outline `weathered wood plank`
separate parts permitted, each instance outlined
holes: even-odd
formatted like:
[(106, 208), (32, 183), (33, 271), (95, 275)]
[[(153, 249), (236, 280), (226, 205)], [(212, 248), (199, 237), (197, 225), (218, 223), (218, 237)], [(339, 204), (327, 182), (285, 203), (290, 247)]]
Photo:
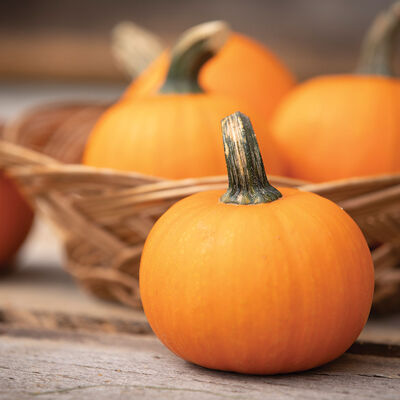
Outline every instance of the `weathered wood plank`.
[(73, 333), (61, 334), (49, 331), (23, 332), (8, 331), (3, 325), (0, 346), (0, 399), (30, 399), (38, 397), (45, 399), (71, 399), (80, 398), (101, 400), (110, 398), (129, 399), (135, 398), (148, 399), (160, 398), (167, 399), (300, 399), (398, 399), (400, 391), (400, 358), (387, 358), (346, 354), (333, 363), (304, 373), (267, 377), (246, 376), (203, 369), (180, 360), (163, 347), (154, 336), (123, 335), (105, 334), (101, 335)]

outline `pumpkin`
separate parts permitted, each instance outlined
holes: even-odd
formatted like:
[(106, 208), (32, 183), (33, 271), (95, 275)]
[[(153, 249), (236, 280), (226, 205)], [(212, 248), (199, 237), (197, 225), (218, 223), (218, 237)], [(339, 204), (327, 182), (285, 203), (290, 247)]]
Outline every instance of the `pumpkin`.
[(3, 270), (9, 267), (9, 263), (16, 253), (26, 237), (30, 229), (33, 218), (33, 214), (31, 209), (19, 193), (14, 183), (0, 172), (0, 259), (0, 269)]
[(265, 120), (245, 102), (222, 95), (204, 92), (197, 80), (199, 71), (206, 60), (218, 51), (228, 37), (228, 30), (225, 24), (219, 22), (206, 25), (203, 30), (196, 30), (192, 36), (187, 36), (185, 41), (178, 43), (174, 49), (171, 63), (167, 77), (159, 92), (155, 95), (129, 100), (122, 100), (106, 112), (95, 126), (89, 138), (84, 155), (84, 163), (96, 167), (105, 167), (173, 179), (225, 174), (224, 156), (218, 151), (220, 137), (217, 127), (222, 117), (243, 107), (253, 116), (260, 131), (260, 141), (262, 149), (269, 161), (268, 165), (273, 174), (283, 174), (283, 167), (274, 149), (274, 144), (268, 133)]
[(222, 121), (229, 182), (229, 191), (206, 191), (188, 197), (175, 204), (156, 222), (145, 243), (140, 265), (140, 290), (145, 313), (152, 328), (161, 341), (172, 351), (184, 359), (208, 368), (254, 374), (274, 374), (305, 370), (330, 361), (342, 354), (355, 340), (366, 322), (371, 306), (374, 283), (373, 264), (367, 243), (355, 222), (336, 204), (317, 195), (291, 188), (276, 189), (269, 184), (250, 121), (242, 113), (235, 113)]
[[(200, 84), (206, 91), (218, 93), (242, 99), (248, 102), (253, 108), (258, 110), (265, 118), (269, 118), (281, 99), (294, 85), (294, 77), (278, 58), (269, 50), (255, 40), (238, 33), (233, 33), (219, 52), (217, 56), (208, 61), (200, 73), (199, 80)], [(125, 94), (126, 97), (145, 95), (156, 92), (161, 85), (167, 74), (170, 56), (168, 51), (164, 51), (148, 68), (139, 78), (134, 81)], [(181, 40), (185, 41), (187, 36), (193, 35), (193, 31), (205, 29), (203, 28), (213, 22), (199, 25), (184, 33)]]
[(400, 172), (400, 157), (398, 153), (400, 146), (400, 80), (395, 77), (390, 67), (391, 54), (394, 48), (393, 37), (400, 24), (400, 2), (396, 4), (377, 18), (365, 40), (358, 69), (356, 74), (323, 76), (312, 79), (298, 86), (283, 100), (271, 122), (271, 131), (278, 144), (288, 167), (290, 176), (316, 182), (355, 177)]

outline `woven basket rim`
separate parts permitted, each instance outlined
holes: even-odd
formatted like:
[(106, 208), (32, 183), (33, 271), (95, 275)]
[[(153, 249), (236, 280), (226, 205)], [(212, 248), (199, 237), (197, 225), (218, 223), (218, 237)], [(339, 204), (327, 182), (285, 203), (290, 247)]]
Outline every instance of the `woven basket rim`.
[[(92, 175), (111, 176), (132, 179), (148, 183), (163, 184), (181, 182), (182, 186), (194, 184), (208, 183), (212, 181), (218, 182), (227, 177), (226, 175), (218, 175), (177, 179), (169, 179), (131, 171), (123, 171), (110, 168), (105, 168), (89, 166), (81, 164), (68, 164), (60, 162), (51, 157), (19, 145), (0, 139), (0, 148), (2, 152), (20, 156), (25, 159), (31, 161), (31, 164), (8, 167), (6, 173), (17, 176), (37, 174), (52, 174), (85, 175)], [(400, 173), (387, 173), (374, 175), (349, 178), (316, 183), (310, 182), (288, 177), (273, 175), (268, 175), (271, 181), (287, 182), (288, 186), (295, 186), (304, 191), (316, 191), (321, 192), (349, 184), (356, 186), (370, 182), (389, 183), (398, 182), (400, 185)]]

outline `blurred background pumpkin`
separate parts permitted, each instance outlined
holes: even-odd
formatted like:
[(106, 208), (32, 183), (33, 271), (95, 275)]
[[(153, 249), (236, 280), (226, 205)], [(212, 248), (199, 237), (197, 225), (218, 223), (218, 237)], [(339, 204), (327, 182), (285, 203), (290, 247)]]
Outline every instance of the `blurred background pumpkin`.
[[(252, 39), (237, 33), (232, 33), (217, 55), (204, 65), (199, 74), (199, 83), (207, 92), (224, 94), (245, 101), (267, 119), (270, 117), (281, 99), (294, 86), (294, 77), (278, 58), (264, 46)], [(144, 73), (135, 80), (125, 93), (124, 97), (129, 97), (152, 94), (160, 88), (167, 74), (170, 58), (169, 52), (165, 51), (154, 61)]]
[(364, 176), (400, 172), (400, 158), (399, 154), (400, 142), (400, 79), (397, 75), (394, 66), (397, 34), (400, 30), (400, 2), (396, 2), (377, 16), (365, 37), (356, 71), (352, 74), (339, 74), (316, 77), (296, 87), (279, 105), (272, 123), (272, 131), (290, 171), (291, 176), (310, 181), (318, 182)]
[[(252, 117), (258, 129), (261, 150), (265, 158), (267, 167), (271, 174), (285, 175), (285, 169), (274, 143), (267, 129), (267, 117), (256, 104), (262, 104), (263, 93), (254, 93), (254, 103), (252, 90), (245, 96), (241, 95), (240, 90), (234, 95), (223, 90), (212, 90), (202, 84), (201, 73), (208, 65), (207, 60), (220, 57), (226, 57), (228, 65), (223, 64), (219, 67), (220, 83), (225, 79), (225, 89), (246, 88), (246, 80), (258, 79), (253, 70), (246, 72), (246, 64), (241, 56), (237, 61), (234, 57), (224, 56), (226, 46), (230, 46), (232, 34), (225, 22), (215, 21), (194, 27), (185, 32), (173, 48), (171, 60), (167, 60), (165, 75), (151, 91), (136, 96), (125, 95), (122, 100), (108, 110), (97, 123), (89, 138), (84, 157), (84, 163), (88, 165), (137, 172), (155, 176), (176, 179), (220, 175), (224, 175), (226, 171), (219, 130), (219, 125), (222, 118), (236, 110), (246, 110)], [(237, 68), (242, 68), (241, 72), (230, 78), (228, 72), (224, 78), (223, 71)]]
[[(0, 274), (10, 271), (15, 265), (14, 258), (27, 236), (31, 228), (33, 220), (33, 211), (31, 207), (24, 198), (13, 181), (7, 177), (0, 168)], [(0, 122), (0, 140), (4, 132), (4, 127)]]
[(13, 259), (26, 237), (32, 224), (33, 216), (32, 210), (18, 190), (14, 183), (0, 172), (0, 260), (0, 273), (11, 268)]

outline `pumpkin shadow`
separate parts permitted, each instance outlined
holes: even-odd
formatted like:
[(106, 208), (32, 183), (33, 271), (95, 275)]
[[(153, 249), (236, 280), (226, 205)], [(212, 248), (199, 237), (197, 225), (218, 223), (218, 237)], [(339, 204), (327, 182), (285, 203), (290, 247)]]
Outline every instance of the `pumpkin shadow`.
[(330, 379), (333, 376), (345, 376), (350, 372), (357, 375), (357, 370), (362, 373), (363, 367), (367, 361), (362, 359), (362, 356), (400, 357), (400, 345), (389, 345), (359, 341), (357, 341), (343, 354), (334, 360), (320, 366), (303, 371), (270, 375), (264, 375), (244, 374), (231, 371), (224, 371), (206, 368), (187, 361), (183, 361), (188, 372), (210, 377), (214, 379), (234, 380), (235, 382), (258, 383), (261, 381), (271, 384), (277, 384), (281, 381), (286, 381), (290, 380), (297, 381), (300, 379), (307, 380), (318, 378), (323, 380), (325, 376)]

